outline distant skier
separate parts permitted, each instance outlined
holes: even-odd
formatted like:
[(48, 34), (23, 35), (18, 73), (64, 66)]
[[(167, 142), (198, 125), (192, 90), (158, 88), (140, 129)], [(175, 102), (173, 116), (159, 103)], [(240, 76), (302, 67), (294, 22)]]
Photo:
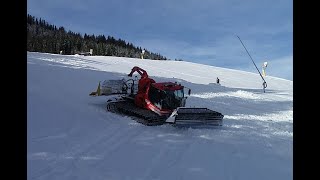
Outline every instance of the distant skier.
[(218, 77), (217, 76), (216, 83), (219, 84), (220, 84), (220, 81)]
[(264, 81), (262, 85), (263, 85), (263, 90), (265, 94), (265, 90), (267, 87), (267, 83)]

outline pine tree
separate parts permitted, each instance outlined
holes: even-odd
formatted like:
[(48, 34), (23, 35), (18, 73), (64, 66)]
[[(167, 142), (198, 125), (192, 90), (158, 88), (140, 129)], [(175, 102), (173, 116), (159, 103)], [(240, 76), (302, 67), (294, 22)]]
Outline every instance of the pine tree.
[[(58, 28), (54, 25), (50, 24), (41, 18), (36, 18), (28, 14), (27, 15), (27, 51), (47, 52), (52, 53), (58, 53), (62, 50), (64, 54), (73, 54), (81, 52), (89, 52), (90, 49), (93, 49), (93, 54), (96, 55), (119, 56), (124, 57), (140, 58), (140, 56), (142, 49), (141, 47), (136, 47), (131, 43), (127, 42), (122, 39), (116, 39), (111, 36), (100, 35), (96, 36), (93, 34), (89, 36), (86, 32), (83, 37), (80, 33), (75, 33), (71, 31), (66, 32), (65, 28), (61, 26)], [(167, 59), (158, 53), (150, 52), (146, 50), (145, 58), (154, 59)]]

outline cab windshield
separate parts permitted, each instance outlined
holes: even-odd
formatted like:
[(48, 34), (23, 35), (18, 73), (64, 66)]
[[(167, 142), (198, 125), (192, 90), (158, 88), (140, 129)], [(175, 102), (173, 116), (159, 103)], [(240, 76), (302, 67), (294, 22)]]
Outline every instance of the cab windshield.
[(181, 103), (184, 96), (184, 92), (183, 89), (177, 90), (161, 90), (154, 88), (156, 87), (151, 86), (149, 90), (149, 98), (152, 103), (160, 109), (169, 109), (171, 110), (181, 106)]

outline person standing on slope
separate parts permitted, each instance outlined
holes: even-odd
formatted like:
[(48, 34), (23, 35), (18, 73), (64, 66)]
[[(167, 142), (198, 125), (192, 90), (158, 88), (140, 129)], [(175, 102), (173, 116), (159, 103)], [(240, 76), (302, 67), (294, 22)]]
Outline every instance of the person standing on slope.
[(220, 84), (220, 81), (218, 77), (217, 76), (216, 83), (219, 84)]

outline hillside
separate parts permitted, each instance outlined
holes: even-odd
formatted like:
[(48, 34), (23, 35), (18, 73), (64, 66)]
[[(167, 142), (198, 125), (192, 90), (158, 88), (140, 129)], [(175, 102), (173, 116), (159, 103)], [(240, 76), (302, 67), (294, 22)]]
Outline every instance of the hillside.
[(43, 19), (35, 17), (29, 14), (27, 16), (27, 42), (26, 46), (28, 51), (33, 52), (38, 52), (58, 54), (72, 55), (77, 54), (89, 54), (91, 48), (92, 50), (92, 55), (125, 57), (139, 58), (143, 55), (144, 59), (163, 60), (167, 60), (167, 58), (157, 53), (152, 52), (144, 48), (138, 47), (122, 39), (117, 39), (112, 36), (98, 35), (90, 34), (82, 34), (68, 30), (64, 26), (57, 27), (56, 25), (50, 24)]
[[(269, 76), (265, 77), (268, 86), (264, 94), (262, 88), (262, 82), (259, 74), (181, 61), (155, 61), (120, 57), (61, 55), (44, 53), (28, 52), (27, 61), (27, 103), (28, 122), (27, 127), (28, 147), (27, 151), (28, 179), (78, 179), (82, 180), (93, 179), (113, 179), (117, 180), (128, 179), (146, 180), (155, 179), (234, 179), (239, 180), (258, 179), (289, 180), (293, 178), (293, 81)], [(89, 93), (95, 90), (99, 81), (105, 80), (126, 78), (133, 66), (138, 66), (144, 69), (157, 81), (176, 81), (192, 89), (192, 94), (187, 100), (186, 107), (206, 107), (224, 114), (224, 123), (222, 127), (206, 128), (202, 129), (192, 128), (183, 129), (167, 125), (152, 127), (142, 125), (129, 118), (110, 113), (105, 111), (107, 97), (90, 97)], [(214, 83), (219, 76), (221, 86)]]

